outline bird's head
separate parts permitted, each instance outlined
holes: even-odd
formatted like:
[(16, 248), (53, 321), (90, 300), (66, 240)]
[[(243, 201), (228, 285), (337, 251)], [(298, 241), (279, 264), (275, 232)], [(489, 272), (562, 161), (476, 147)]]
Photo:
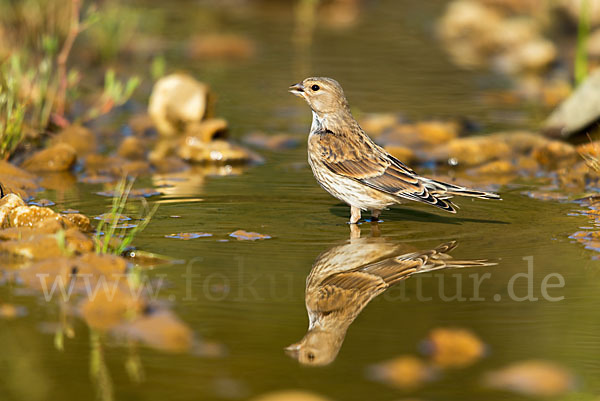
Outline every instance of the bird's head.
[(341, 110), (348, 111), (349, 107), (341, 85), (334, 79), (323, 77), (312, 77), (305, 79), (300, 83), (290, 86), (289, 91), (295, 95), (304, 98), (314, 112), (320, 115), (337, 112)]
[(321, 329), (311, 329), (306, 334), (302, 340), (285, 348), (286, 353), (303, 365), (318, 366), (324, 366), (329, 364), (335, 360), (343, 342), (345, 332), (328, 331)]

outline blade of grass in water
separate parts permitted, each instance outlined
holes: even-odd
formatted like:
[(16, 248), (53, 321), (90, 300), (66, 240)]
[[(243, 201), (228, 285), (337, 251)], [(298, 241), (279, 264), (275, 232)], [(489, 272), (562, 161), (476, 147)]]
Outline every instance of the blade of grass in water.
[[(124, 178), (119, 183), (115, 189), (115, 194), (112, 200), (111, 208), (108, 214), (108, 218), (101, 219), (96, 231), (96, 253), (111, 253), (119, 255), (132, 243), (137, 234), (144, 230), (151, 220), (159, 205), (154, 205), (149, 211), (145, 199), (142, 199), (143, 205), (143, 209), (140, 215), (140, 222), (135, 227), (129, 228), (119, 227), (120, 220), (126, 207), (129, 195), (133, 185), (133, 181), (127, 182)], [(111, 242), (118, 237), (123, 239), (111, 249)], [(105, 227), (107, 231), (101, 233)]]

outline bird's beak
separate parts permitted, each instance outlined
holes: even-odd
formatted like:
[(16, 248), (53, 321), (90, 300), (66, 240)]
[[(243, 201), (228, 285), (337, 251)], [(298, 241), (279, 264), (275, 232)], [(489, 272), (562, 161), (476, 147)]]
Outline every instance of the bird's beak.
[(286, 354), (291, 357), (295, 359), (298, 359), (300, 348), (301, 348), (300, 343), (296, 343), (289, 346), (284, 349)]
[(304, 92), (304, 86), (301, 84), (303, 83), (297, 83), (295, 84), (290, 86), (289, 88), (289, 92), (297, 96), (303, 96)]

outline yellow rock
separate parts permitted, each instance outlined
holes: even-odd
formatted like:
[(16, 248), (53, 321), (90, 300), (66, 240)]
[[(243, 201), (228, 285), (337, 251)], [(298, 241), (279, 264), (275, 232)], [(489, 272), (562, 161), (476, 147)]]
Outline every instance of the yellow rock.
[(8, 219), (9, 215), (15, 208), (20, 207), (25, 207), (26, 205), (20, 196), (11, 193), (6, 195), (0, 199), (0, 227), (8, 227), (9, 223)]
[(95, 151), (97, 146), (96, 137), (92, 131), (87, 128), (77, 124), (73, 124), (64, 129), (53, 137), (51, 141), (52, 144), (66, 143), (74, 149), (78, 155), (83, 155)]
[(142, 311), (143, 307), (142, 301), (133, 295), (128, 286), (124, 283), (117, 283), (113, 282), (109, 282), (105, 288), (101, 286), (98, 292), (92, 297), (88, 294), (81, 304), (80, 309), (82, 317), (90, 327), (101, 330), (106, 330), (114, 328), (135, 316)]
[(139, 138), (134, 136), (130, 136), (123, 139), (117, 151), (117, 155), (126, 159), (133, 160), (141, 160), (145, 159), (146, 148), (146, 144)]
[(448, 158), (454, 160), (457, 164), (467, 166), (476, 166), (492, 160), (506, 158), (511, 155), (511, 149), (507, 144), (488, 137), (478, 137), (458, 138), (451, 141), (448, 145)]
[(492, 161), (478, 167), (470, 171), (474, 174), (487, 175), (507, 175), (512, 174), (516, 172), (516, 168), (513, 164), (506, 160), (495, 160), (497, 161)]
[(420, 141), (425, 145), (437, 145), (445, 143), (457, 137), (459, 133), (459, 128), (458, 124), (453, 122), (431, 121), (427, 121), (425, 122), (420, 122), (416, 124), (416, 129), (419, 134)]
[(383, 382), (394, 387), (405, 390), (414, 390), (433, 378), (433, 372), (432, 368), (419, 358), (411, 356), (402, 356), (380, 363), (369, 368), (369, 375), (371, 379)]
[(544, 145), (535, 148), (532, 153), (533, 158), (545, 168), (552, 169), (562, 166), (569, 166), (577, 162), (580, 158), (575, 148), (568, 143), (556, 140), (549, 141)]
[(71, 145), (64, 143), (58, 143), (48, 148), (37, 152), (23, 162), (23, 168), (30, 171), (45, 172), (56, 172), (69, 170), (76, 163), (76, 150)]
[(246, 59), (252, 57), (255, 53), (255, 46), (254, 42), (247, 38), (242, 36), (230, 34), (210, 34), (193, 37), (188, 44), (188, 52), (191, 57), (201, 59), (222, 59), (229, 60)]
[(302, 390), (284, 390), (282, 391), (278, 391), (265, 394), (253, 398), (249, 401), (332, 401), (331, 399), (314, 393)]
[(194, 338), (192, 330), (172, 313), (167, 310), (154, 311), (148, 315), (139, 315), (133, 320), (117, 328), (117, 332), (136, 340), (141, 341), (149, 346), (163, 351), (174, 352), (185, 352), (190, 350), (194, 344)]
[(149, 100), (148, 112), (160, 134), (166, 137), (171, 137), (186, 130), (187, 126), (192, 123), (198, 123), (206, 117), (210, 109), (209, 98), (210, 91), (209, 86), (188, 75), (179, 73), (166, 76), (158, 80), (155, 84)]
[(211, 118), (213, 119), (208, 119), (201, 122), (196, 122), (192, 123), (186, 127), (186, 135), (193, 136), (200, 139), (204, 142), (208, 143), (216, 139), (223, 139), (227, 138), (228, 124), (226, 120), (218, 118)]
[(49, 218), (60, 220), (61, 216), (50, 208), (34, 206), (18, 206), (11, 211), (8, 217), (8, 226), (13, 227), (34, 227)]
[(385, 150), (398, 159), (403, 162), (409, 164), (415, 160), (415, 155), (413, 151), (407, 147), (390, 145), (385, 147)]
[(463, 368), (472, 365), (484, 356), (485, 350), (485, 345), (478, 337), (468, 330), (462, 329), (453, 329), (439, 328), (431, 331), (426, 341), (427, 348), (430, 350), (432, 362), (437, 366), (441, 368)]
[(359, 120), (360, 125), (367, 134), (372, 137), (376, 137), (386, 130), (398, 124), (399, 120), (397, 114), (387, 113), (375, 113), (373, 114), (369, 114), (362, 116)]

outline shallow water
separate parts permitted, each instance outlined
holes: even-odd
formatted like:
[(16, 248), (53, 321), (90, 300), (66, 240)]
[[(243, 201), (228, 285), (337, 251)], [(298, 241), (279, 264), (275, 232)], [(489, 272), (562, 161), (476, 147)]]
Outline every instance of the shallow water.
[[(380, 237), (409, 251), (431, 249), (450, 240), (460, 244), (451, 255), (457, 259), (487, 259), (498, 266), (436, 272), (432, 277), (412, 278), (374, 299), (351, 325), (335, 361), (326, 367), (304, 367), (284, 353), (284, 347), (302, 339), (308, 325), (304, 294), (306, 277), (320, 254), (349, 240), (348, 209), (321, 190), (311, 175), (304, 147), (278, 153), (262, 152), (267, 162), (235, 176), (202, 178), (198, 175), (149, 200), (161, 203), (155, 218), (135, 242), (137, 248), (173, 257), (182, 262), (149, 270), (148, 275), (166, 281), (158, 296), (202, 339), (221, 343), (228, 351), (219, 359), (166, 353), (143, 347), (137, 348), (145, 379), (135, 384), (123, 367), (132, 348), (107, 336), (101, 341), (108, 375), (100, 384), (90, 378), (90, 335), (86, 325), (74, 319), (75, 337), (65, 340), (63, 352), (57, 350), (45, 324), (59, 321), (58, 306), (24, 294), (11, 286), (0, 286), (0, 300), (27, 307), (26, 316), (0, 324), (0, 399), (93, 399), (99, 387), (118, 400), (158, 400), (245, 399), (268, 391), (293, 388), (310, 390), (338, 400), (391, 400), (409, 396), (432, 400), (496, 398), (521, 399), (511, 394), (484, 389), (480, 383), (483, 372), (525, 359), (544, 359), (559, 362), (577, 374), (579, 386), (572, 398), (591, 400), (600, 392), (599, 283), (593, 254), (567, 238), (589, 222), (584, 216), (568, 216), (578, 205), (534, 200), (520, 194), (527, 187), (517, 186), (500, 189), (504, 201), (458, 199), (459, 214), (451, 215), (424, 207), (397, 207), (383, 214)], [(191, 69), (200, 79), (210, 82), (218, 95), (218, 114), (228, 119), (236, 136), (253, 130), (306, 132), (311, 119), (306, 105), (285, 92), (288, 85), (308, 75), (331, 75), (344, 84), (352, 106), (361, 111), (401, 111), (413, 119), (431, 117), (470, 117), (490, 130), (497, 127), (534, 127), (535, 117), (520, 110), (497, 110), (480, 102), (481, 81), (496, 78), (461, 71), (452, 66), (432, 37), (431, 18), (441, 11), (443, 1), (409, 2), (389, 13), (384, 7), (393, 1), (370, 2), (356, 28), (342, 32), (317, 29), (310, 50), (296, 49), (290, 41), (294, 20), (289, 8), (272, 1), (253, 7), (251, 17), (223, 17), (223, 24), (257, 39), (259, 57), (243, 63), (204, 65), (180, 58), (168, 59), (174, 67)], [(402, 354), (419, 354), (419, 342), (435, 327), (462, 327), (475, 332), (488, 346), (487, 356), (472, 367), (444, 373), (439, 380), (410, 393), (368, 380), (367, 366)], [(111, 199), (94, 194), (106, 187), (79, 184), (62, 192), (46, 191), (38, 196), (56, 201), (55, 210), (77, 209), (91, 216), (104, 213)], [(170, 5), (152, 3), (179, 27), (161, 33), (175, 42), (195, 31), (194, 12), (203, 9), (190, 1)], [(533, 267), (532, 292), (537, 301), (511, 299), (511, 287), (518, 298), (527, 295), (529, 283), (522, 277), (509, 284), (516, 273), (527, 273), (530, 259)], [(227, 235), (238, 228), (272, 236), (263, 241), (239, 241)], [(550, 288), (545, 299), (541, 291), (542, 280), (554, 272), (564, 278), (564, 288)], [(207, 232), (214, 236), (185, 241), (164, 237), (178, 232)], [(486, 275), (475, 300), (472, 274)], [(457, 283), (461, 284), (464, 301), (443, 299), (457, 293)], [(370, 223), (360, 225), (363, 238), (372, 236)], [(152, 179), (139, 179), (137, 187), (153, 186)], [(565, 297), (560, 301), (549, 301), (548, 297)]]

